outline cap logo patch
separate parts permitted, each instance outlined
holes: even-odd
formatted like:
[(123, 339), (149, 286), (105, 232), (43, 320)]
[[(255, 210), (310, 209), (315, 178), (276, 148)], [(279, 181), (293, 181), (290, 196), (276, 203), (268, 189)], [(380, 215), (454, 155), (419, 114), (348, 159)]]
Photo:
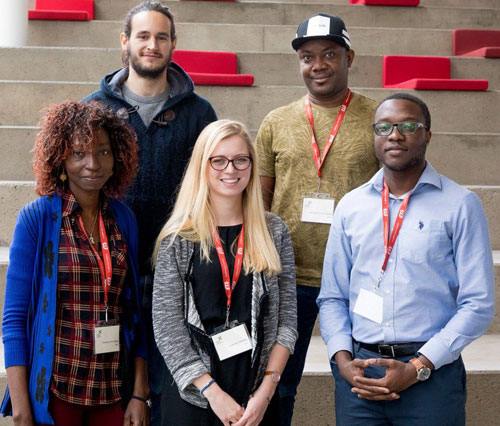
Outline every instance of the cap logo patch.
[(330, 32), (330, 18), (318, 15), (309, 19), (306, 36), (319, 36), (328, 35)]

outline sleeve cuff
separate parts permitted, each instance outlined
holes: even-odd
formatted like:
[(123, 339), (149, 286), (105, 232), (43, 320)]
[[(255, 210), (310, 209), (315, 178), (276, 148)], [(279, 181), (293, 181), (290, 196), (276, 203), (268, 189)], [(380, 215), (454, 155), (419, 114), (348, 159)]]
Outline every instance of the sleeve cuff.
[(290, 351), (290, 355), (294, 353), (295, 345), (298, 335), (298, 332), (293, 328), (287, 327), (279, 327), (276, 342), (288, 349)]
[(343, 335), (339, 334), (331, 337), (327, 343), (328, 354), (330, 361), (334, 355), (339, 351), (344, 350), (350, 352), (352, 355), (353, 353), (352, 335)]
[(445, 365), (453, 362), (454, 358), (452, 354), (446, 346), (441, 343), (436, 337), (430, 339), (427, 343), (422, 346), (418, 352), (428, 358), (433, 364), (436, 370)]
[(177, 384), (180, 391), (185, 391), (188, 386), (192, 384), (194, 380), (204, 374), (209, 372), (204, 363), (200, 361), (193, 364), (190, 364), (178, 369), (174, 374), (172, 371), (172, 376)]

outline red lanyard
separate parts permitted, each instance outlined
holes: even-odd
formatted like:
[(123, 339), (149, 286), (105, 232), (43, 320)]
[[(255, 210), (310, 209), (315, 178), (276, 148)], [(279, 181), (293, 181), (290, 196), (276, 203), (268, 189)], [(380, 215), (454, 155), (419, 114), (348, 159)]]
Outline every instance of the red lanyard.
[(388, 261), (393, 249), (403, 222), (411, 192), (406, 196), (402, 203), (395, 221), (394, 226), (389, 239), (389, 189), (384, 179), (384, 185), (382, 193), (382, 209), (383, 225), (384, 241), (385, 255), (377, 285), (378, 287), (387, 267)]
[(232, 293), (238, 281), (241, 271), (243, 259), (244, 245), (244, 226), (243, 224), (239, 236), (232, 279), (230, 283), (230, 277), (228, 265), (218, 232), (215, 232), (213, 236), (214, 242), (221, 266), (222, 271), (224, 288), (227, 298), (227, 310), (226, 325), (228, 321), (229, 309), (230, 311)]
[[(102, 260), (93, 244), (90, 244), (93, 251), (97, 259), (101, 275), (102, 285), (104, 293), (104, 301), (106, 309), (106, 315), (107, 317), (108, 295), (112, 279), (112, 265), (110, 252), (108, 242), (108, 240), (101, 212), (99, 212), (99, 229), (102, 252), (104, 261)], [(79, 223), (82, 230), (88, 240), (88, 235), (83, 223), (81, 215), (79, 218)]]
[(332, 146), (351, 100), (352, 96), (350, 89), (348, 89), (343, 101), (331, 130), (330, 135), (323, 151), (323, 154), (320, 156), (319, 148), (314, 133), (314, 119), (311, 104), (308, 96), (306, 96), (305, 103), (305, 107), (306, 115), (312, 130), (312, 134), (311, 143), (315, 165), (318, 171), (318, 176), (321, 180), (322, 174), (321, 169), (328, 152)]

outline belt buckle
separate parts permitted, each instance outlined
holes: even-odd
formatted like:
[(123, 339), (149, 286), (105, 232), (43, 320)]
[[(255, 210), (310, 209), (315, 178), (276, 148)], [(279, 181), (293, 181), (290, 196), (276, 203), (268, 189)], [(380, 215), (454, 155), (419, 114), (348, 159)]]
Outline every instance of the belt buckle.
[[(393, 345), (385, 344), (383, 345), (378, 345), (378, 351), (381, 357), (384, 358), (393, 358), (397, 357), (395, 355), (394, 347)], [(387, 349), (387, 351), (384, 350)]]

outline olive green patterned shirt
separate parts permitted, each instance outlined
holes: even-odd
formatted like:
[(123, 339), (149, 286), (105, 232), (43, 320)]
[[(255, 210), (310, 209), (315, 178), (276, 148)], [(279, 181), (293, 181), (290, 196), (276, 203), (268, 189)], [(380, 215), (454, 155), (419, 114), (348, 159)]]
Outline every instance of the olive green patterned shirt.
[[(330, 225), (324, 224), (301, 222), (302, 200), (309, 193), (318, 191), (318, 177), (311, 147), (311, 128), (305, 113), (304, 98), (268, 113), (259, 130), (256, 141), (260, 165), (260, 176), (275, 177), (275, 186), (271, 211), (282, 218), (289, 228), (295, 254), (297, 284), (320, 287), (322, 266)], [(322, 177), (319, 192), (328, 194), (335, 199), (335, 206), (346, 193), (368, 181), (380, 167), (374, 154), (372, 122), (377, 102), (354, 92), (352, 99), (334, 142), (322, 166)], [(316, 141), (322, 154), (339, 108), (325, 108), (312, 104)]]

